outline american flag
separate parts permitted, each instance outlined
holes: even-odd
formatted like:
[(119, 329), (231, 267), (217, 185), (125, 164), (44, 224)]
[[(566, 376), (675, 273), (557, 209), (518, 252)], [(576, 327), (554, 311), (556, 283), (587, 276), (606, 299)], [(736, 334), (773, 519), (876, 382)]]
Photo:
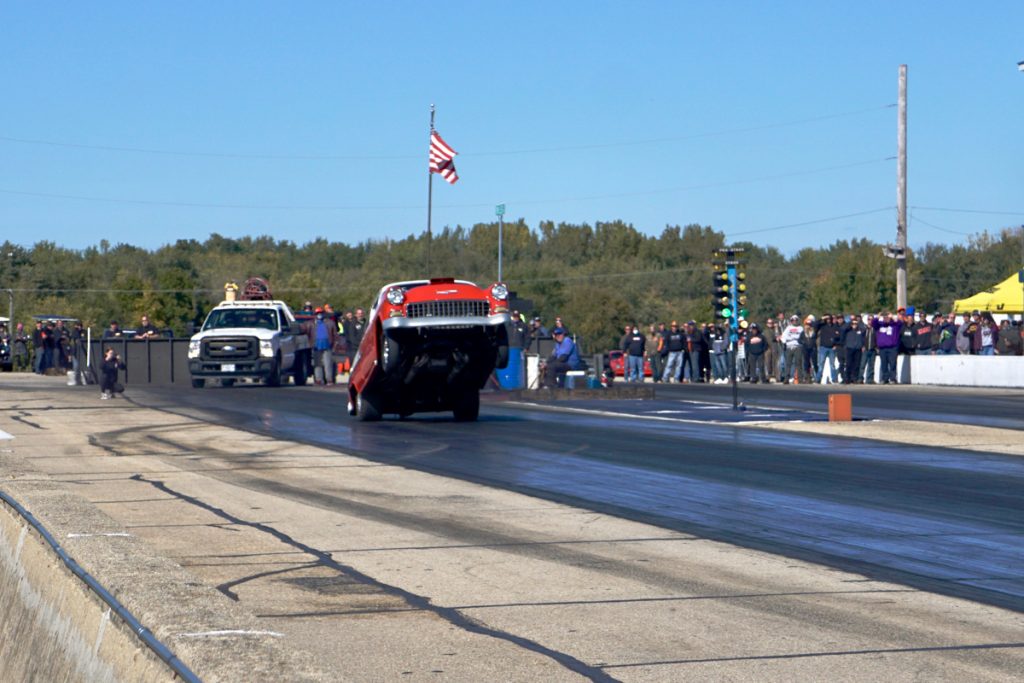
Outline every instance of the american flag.
[(431, 132), (429, 155), (429, 168), (430, 172), (440, 174), (448, 183), (453, 184), (458, 181), (458, 176), (452, 160), (457, 153), (446, 143), (436, 131)]

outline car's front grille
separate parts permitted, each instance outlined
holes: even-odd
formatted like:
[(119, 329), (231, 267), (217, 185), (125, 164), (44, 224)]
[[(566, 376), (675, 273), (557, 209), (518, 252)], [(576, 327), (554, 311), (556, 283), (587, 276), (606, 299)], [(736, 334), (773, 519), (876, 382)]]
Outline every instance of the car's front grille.
[(439, 317), (458, 317), (471, 316), (484, 317), (489, 315), (489, 303), (485, 300), (441, 300), (437, 301), (408, 303), (406, 307), (406, 316), (410, 318)]
[(236, 338), (217, 338), (203, 339), (203, 359), (224, 361), (253, 359), (258, 357), (259, 351), (259, 343), (257, 339), (244, 337)]

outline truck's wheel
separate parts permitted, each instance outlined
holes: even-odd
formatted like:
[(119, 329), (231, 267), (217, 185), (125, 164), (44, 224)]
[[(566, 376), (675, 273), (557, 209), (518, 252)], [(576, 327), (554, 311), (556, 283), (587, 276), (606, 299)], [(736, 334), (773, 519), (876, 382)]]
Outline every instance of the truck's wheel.
[(228, 378), (229, 379), (222, 379), (220, 384), (224, 387), (228, 387), (229, 388), (234, 386), (236, 380), (232, 379)]
[(305, 354), (299, 354), (295, 359), (294, 382), (296, 386), (303, 386), (307, 384), (308, 378), (308, 363)]
[(273, 387), (279, 387), (282, 383), (282, 377), (279, 357), (278, 359), (276, 359), (266, 380), (267, 385)]
[(192, 388), (199, 389), (203, 388), (205, 385), (205, 379), (199, 378), (193, 378), (191, 381)]
[(471, 389), (466, 391), (457, 398), (453, 411), (455, 420), (460, 422), (477, 421), (479, 414), (480, 400), (478, 391)]
[(366, 394), (366, 392), (359, 392), (356, 396), (356, 415), (362, 421), (376, 421), (381, 419), (381, 414), (375, 398)]

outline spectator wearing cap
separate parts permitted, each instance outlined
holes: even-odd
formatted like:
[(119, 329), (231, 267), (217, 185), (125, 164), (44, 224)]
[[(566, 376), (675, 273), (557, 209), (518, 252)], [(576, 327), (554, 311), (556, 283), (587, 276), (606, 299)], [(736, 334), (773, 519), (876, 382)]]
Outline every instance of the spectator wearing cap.
[(934, 329), (933, 324), (929, 321), (926, 313), (923, 309), (918, 312), (918, 319), (912, 326), (912, 330), (914, 335), (915, 353), (919, 355), (933, 355), (933, 345), (932, 336)]
[(625, 381), (643, 382), (644, 376), (644, 359), (646, 343), (646, 338), (640, 331), (639, 326), (635, 324), (630, 327), (631, 331), (624, 337), (623, 351), (626, 358), (626, 364)]
[(951, 313), (948, 317), (938, 315), (938, 321), (934, 323), (937, 329), (934, 345), (937, 349), (937, 354), (942, 355), (953, 355), (957, 353), (956, 342), (958, 327), (955, 321), (955, 315)]
[(682, 358), (685, 347), (684, 333), (680, 329), (677, 321), (673, 320), (663, 339), (663, 344), (667, 352), (665, 367), (661, 378), (663, 382), (679, 382), (682, 368)]
[(769, 382), (775, 382), (778, 375), (779, 357), (779, 335), (774, 318), (769, 317), (765, 322), (765, 326), (762, 332), (766, 343), (765, 358), (765, 367), (767, 376)]
[(760, 327), (757, 323), (753, 323), (748, 327), (745, 347), (748, 359), (748, 368), (751, 383), (767, 383), (767, 376), (765, 370), (765, 355), (767, 348), (767, 343), (762, 332)]
[(317, 307), (314, 312), (315, 317), (313, 321), (306, 323), (306, 332), (313, 350), (314, 368), (315, 384), (324, 386), (335, 383), (335, 368), (333, 360), (333, 350), (338, 341), (337, 327), (334, 323), (326, 318), (323, 308)]
[(545, 371), (545, 386), (550, 387), (560, 386), (564, 381), (565, 373), (572, 370), (578, 370), (581, 366), (581, 362), (577, 347), (564, 327), (556, 327), (551, 331), (555, 343), (552, 351), (547, 361)]
[(847, 384), (863, 384), (863, 376), (860, 371), (863, 353), (867, 343), (868, 330), (862, 323), (858, 315), (850, 315), (850, 321), (841, 328), (841, 346), (845, 357), (843, 369), (844, 370), (843, 381)]
[(511, 317), (511, 329), (510, 346), (513, 348), (526, 349), (529, 343), (529, 330), (518, 310), (513, 310)]
[(311, 301), (305, 301), (300, 312), (300, 313), (308, 315), (314, 315), (314, 309)]
[(815, 383), (820, 382), (827, 365), (832, 383), (836, 383), (838, 378), (836, 364), (836, 347), (839, 336), (840, 324), (842, 320), (842, 316), (835, 316), (835, 321), (831, 314), (826, 313), (818, 320), (814, 322), (814, 330), (816, 334), (818, 351), (817, 356), (817, 369), (815, 373)]
[(916, 331), (914, 331), (915, 313), (915, 307), (910, 306), (905, 309), (900, 309), (899, 318), (902, 323), (898, 348), (898, 353), (905, 355), (915, 355), (917, 347)]

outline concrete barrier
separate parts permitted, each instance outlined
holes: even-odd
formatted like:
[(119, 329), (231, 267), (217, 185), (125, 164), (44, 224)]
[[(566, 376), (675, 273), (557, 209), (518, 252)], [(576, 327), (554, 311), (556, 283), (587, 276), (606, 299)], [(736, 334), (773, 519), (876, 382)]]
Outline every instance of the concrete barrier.
[(911, 369), (910, 375), (912, 384), (952, 386), (991, 387), (1024, 388), (1024, 357), (1012, 356), (976, 356), (959, 355), (909, 356)]
[(109, 681), (167, 681), (175, 678), (174, 672), (141, 641), (97, 594), (90, 590), (59, 558), (55, 551), (33, 527), (6, 502), (0, 500), (0, 681), (86, 681), (103, 683)]

